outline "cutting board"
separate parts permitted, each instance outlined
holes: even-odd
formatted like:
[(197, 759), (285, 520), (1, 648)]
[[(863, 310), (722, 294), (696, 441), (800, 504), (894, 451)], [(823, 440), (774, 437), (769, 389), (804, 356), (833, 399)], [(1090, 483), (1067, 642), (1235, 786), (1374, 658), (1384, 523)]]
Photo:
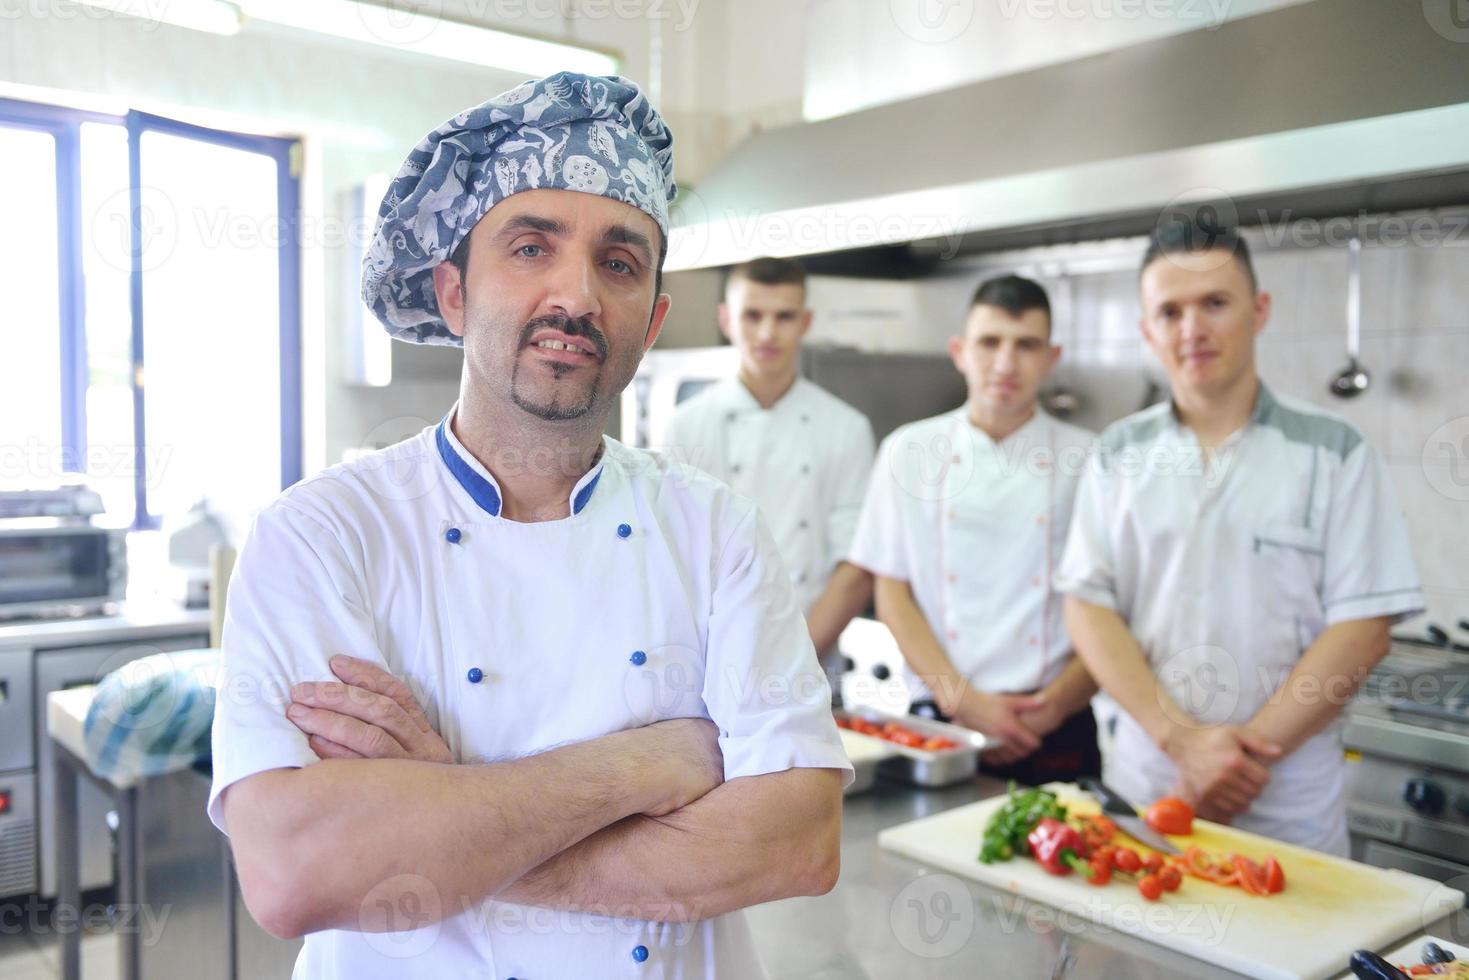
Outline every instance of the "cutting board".
[[(1361, 948), (1383, 949), (1406, 935), (1419, 932), (1464, 904), (1464, 894), (1432, 880), (1336, 858), (1205, 821), (1196, 821), (1193, 836), (1171, 838), (1180, 848), (1194, 842), (1214, 854), (1240, 853), (1258, 860), (1274, 854), (1286, 870), (1286, 891), (1264, 898), (1192, 878), (1154, 904), (1144, 900), (1131, 880), (1118, 876), (1106, 887), (1090, 886), (1078, 876), (1052, 876), (1027, 857), (985, 866), (977, 860), (985, 824), (1006, 799), (1000, 796), (888, 829), (878, 836), (882, 848), (1061, 910), (1067, 916), (1093, 922), (1260, 980), (1321, 980), (1340, 975), (1352, 951)], [(1050, 786), (1075, 814), (1100, 812), (1096, 801), (1073, 785)]]

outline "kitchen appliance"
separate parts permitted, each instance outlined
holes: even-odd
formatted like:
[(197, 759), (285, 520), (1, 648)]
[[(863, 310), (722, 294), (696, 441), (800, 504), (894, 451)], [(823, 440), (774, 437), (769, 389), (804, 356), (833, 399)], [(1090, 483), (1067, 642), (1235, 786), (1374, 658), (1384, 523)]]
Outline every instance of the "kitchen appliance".
[[(878, 441), (904, 423), (942, 413), (963, 404), (966, 394), (964, 380), (945, 354), (873, 352), (846, 347), (810, 345), (802, 349), (800, 374), (866, 415)], [(649, 351), (634, 378), (622, 394), (620, 441), (643, 449), (663, 446), (675, 407), (710, 385), (736, 376), (739, 366), (738, 349), (727, 346)]]
[(1381, 867), (1396, 868), (1449, 883), (1463, 891), (1469, 890), (1469, 657), (1448, 647), (1398, 642), (1368, 678), (1346, 714), (1345, 743), (1348, 753), (1347, 782), (1348, 820), (1353, 857)]
[(0, 897), (34, 891), (37, 883), (37, 790), (32, 751), (32, 663), (30, 650), (0, 650)]
[(124, 598), (127, 583), (126, 530), (96, 526), (91, 520), (103, 511), (100, 496), (83, 486), (70, 486), (46, 490), (0, 491), (0, 619), (33, 616), (82, 615), (99, 612)]
[(211, 575), (210, 553), (213, 548), (229, 546), (228, 535), (217, 516), (210, 510), (206, 499), (199, 499), (181, 519), (165, 527), (168, 543), (168, 555), (174, 594), (185, 608), (207, 608), (210, 601)]

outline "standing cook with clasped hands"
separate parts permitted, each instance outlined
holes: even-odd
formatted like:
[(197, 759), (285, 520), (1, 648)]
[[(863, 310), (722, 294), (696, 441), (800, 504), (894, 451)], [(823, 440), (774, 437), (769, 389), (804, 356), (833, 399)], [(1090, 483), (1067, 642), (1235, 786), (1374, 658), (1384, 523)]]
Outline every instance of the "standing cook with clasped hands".
[(819, 655), (833, 649), (842, 630), (872, 599), (872, 576), (846, 560), (874, 458), (874, 438), (866, 416), (799, 374), (800, 343), (812, 324), (812, 312), (806, 305), (806, 273), (793, 259), (759, 258), (732, 268), (717, 315), (720, 329), (740, 353), (738, 375), (711, 386), (677, 407), (666, 441), (670, 450), (754, 500), (768, 523), (792, 579)]
[(962, 335), (949, 340), (949, 354), (966, 381), (968, 400), (957, 410), (901, 427), (884, 440), (859, 523), (851, 560), (875, 574), (877, 615), (889, 627), (907, 664), (905, 675), (914, 713), (949, 720), (984, 733), (1000, 742), (980, 760), (987, 772), (1031, 784), (1100, 774), (1096, 723), (1088, 702), (1097, 689), (1072, 652), (1051, 580), (1067, 534), (1075, 491), (1093, 439), (1090, 433), (1047, 416), (1037, 405), (1038, 392), (1062, 353), (1051, 341), (1050, 305), (1042, 286), (1025, 278), (1005, 276), (983, 282), (973, 297)]
[[(242, 551), (229, 594), (209, 815), (230, 837), (248, 909), (274, 935), (305, 935), (297, 978), (763, 977), (743, 906), (832, 888), (837, 873), (841, 786), (851, 778), (799, 604), (756, 509), (722, 485), (602, 435), (609, 411), (663, 324), (670, 301), (659, 289), (673, 186), (670, 135), (642, 92), (627, 80), (563, 73), (526, 84), (450, 119), (416, 146), (388, 190), (364, 269), (364, 298), (396, 338), (465, 348), (460, 397), (441, 422), (403, 443), (302, 481), (261, 512)], [(287, 684), (292, 702), (229, 693), (266, 692)]]
[(1098, 463), (1084, 478), (1058, 587), (1068, 595), (1065, 618), (1081, 658), (1121, 708), (1106, 781), (1137, 803), (1180, 792), (1210, 819), (1335, 854), (1348, 854), (1341, 710), (1389, 646), (1388, 625), (1425, 607), (1404, 519), (1382, 460), (1353, 425), (1333, 413), (1271, 393), (1256, 374), (1255, 341), (1270, 317), (1270, 294), (1259, 289), (1247, 246), (1234, 231), (1186, 222), (1155, 234), (1143, 260), (1140, 280), (1142, 337), (1168, 374), (1172, 399), (1115, 423), (1102, 436)]

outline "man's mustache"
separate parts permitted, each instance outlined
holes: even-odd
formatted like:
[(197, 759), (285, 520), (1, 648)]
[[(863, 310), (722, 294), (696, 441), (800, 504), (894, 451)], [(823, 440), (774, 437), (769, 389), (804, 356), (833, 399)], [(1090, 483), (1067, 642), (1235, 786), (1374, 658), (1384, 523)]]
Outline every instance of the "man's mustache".
[(608, 353), (608, 344), (603, 334), (586, 318), (573, 318), (565, 316), (549, 315), (533, 319), (524, 326), (520, 340), (521, 348), (528, 346), (534, 333), (542, 329), (553, 329), (573, 337), (586, 337), (597, 349), (599, 361), (605, 361)]

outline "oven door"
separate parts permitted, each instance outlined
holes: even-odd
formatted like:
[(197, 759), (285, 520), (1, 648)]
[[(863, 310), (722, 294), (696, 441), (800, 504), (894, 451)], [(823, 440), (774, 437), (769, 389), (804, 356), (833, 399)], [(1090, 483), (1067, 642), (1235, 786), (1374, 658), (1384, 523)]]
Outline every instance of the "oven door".
[(1424, 854), (1374, 840), (1354, 841), (1354, 855), (1359, 851), (1356, 845), (1360, 843), (1360, 861), (1375, 867), (1398, 870), (1439, 881), (1450, 886), (1462, 889), (1469, 885), (1469, 866), (1439, 856)]
[(126, 587), (126, 542), (125, 531), (84, 525), (57, 525), (53, 526), (0, 527), (0, 615), (24, 615), (66, 605), (96, 606), (123, 599)]

